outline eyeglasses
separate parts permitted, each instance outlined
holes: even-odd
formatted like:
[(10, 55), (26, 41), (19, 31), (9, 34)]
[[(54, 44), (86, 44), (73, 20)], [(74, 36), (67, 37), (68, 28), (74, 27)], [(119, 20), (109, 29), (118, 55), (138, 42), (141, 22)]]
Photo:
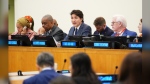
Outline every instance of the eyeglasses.
[(116, 22), (111, 22), (112, 26), (114, 23), (118, 23)]

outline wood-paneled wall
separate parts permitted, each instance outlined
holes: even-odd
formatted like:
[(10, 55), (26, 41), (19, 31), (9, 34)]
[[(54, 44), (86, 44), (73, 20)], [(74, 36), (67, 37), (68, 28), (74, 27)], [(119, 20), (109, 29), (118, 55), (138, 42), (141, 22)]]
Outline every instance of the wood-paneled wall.
[(58, 65), (58, 68), (56, 69), (60, 70), (62, 69), (64, 61), (64, 59), (67, 59), (67, 61), (65, 65), (64, 69), (69, 69), (70, 61), (70, 57), (74, 54), (78, 52), (86, 52), (90, 57), (92, 61), (93, 69), (94, 69), (96, 73), (114, 73), (115, 69), (115, 66), (117, 66), (119, 67), (121, 63), (123, 58), (130, 52), (137, 51), (137, 50), (115, 49), (101, 49), (83, 48), (61, 48), (43, 47), (32, 47), (14, 46), (9, 46), (9, 72), (17, 72), (18, 70), (27, 71), (36, 71), (36, 59), (39, 53), (42, 52), (49, 52), (53, 54), (54, 56), (55, 61)]

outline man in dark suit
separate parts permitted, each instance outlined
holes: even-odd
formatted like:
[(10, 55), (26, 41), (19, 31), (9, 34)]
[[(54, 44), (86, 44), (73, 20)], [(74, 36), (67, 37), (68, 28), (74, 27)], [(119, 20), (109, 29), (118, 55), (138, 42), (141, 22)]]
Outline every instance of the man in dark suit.
[(57, 74), (53, 68), (54, 66), (54, 59), (52, 55), (48, 53), (44, 52), (40, 54), (37, 58), (37, 65), (38, 69), (40, 72), (40, 73), (27, 79), (23, 81), (23, 84), (48, 84), (49, 82), (50, 81), (60, 75), (58, 74)]
[(137, 33), (133, 31), (128, 30), (126, 27), (127, 27), (127, 23), (125, 17), (121, 15), (117, 15), (113, 16), (113, 17), (111, 25), (114, 32), (115, 33), (110, 36), (137, 36)]
[(97, 35), (110, 36), (113, 34), (113, 30), (111, 30), (107, 25), (106, 27), (106, 22), (104, 18), (102, 17), (97, 17), (94, 21), (94, 23), (93, 23), (96, 28), (96, 30), (93, 35)]
[(49, 35), (54, 37), (56, 41), (60, 41), (63, 40), (64, 36), (63, 38), (63, 31), (58, 27), (53, 25), (55, 24), (52, 22), (54, 22), (52, 16), (50, 15), (46, 15), (42, 18), (42, 22), (41, 20), (42, 24), (42, 26), (45, 30), (46, 32), (45, 31), (44, 35)]
[(68, 40), (68, 36), (86, 36), (91, 35), (91, 31), (92, 31), (90, 26), (84, 23), (83, 16), (83, 15), (82, 11), (78, 10), (74, 10), (70, 13), (71, 17), (71, 21), (73, 25), (70, 29), (68, 34), (64, 40)]

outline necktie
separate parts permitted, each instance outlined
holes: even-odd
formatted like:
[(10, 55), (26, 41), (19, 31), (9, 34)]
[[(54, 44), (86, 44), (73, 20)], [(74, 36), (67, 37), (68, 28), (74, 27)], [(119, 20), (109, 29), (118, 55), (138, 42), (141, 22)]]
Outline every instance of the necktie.
[(75, 28), (75, 35), (77, 35), (77, 28)]
[(50, 31), (46, 32), (46, 35), (49, 36), (50, 35)]
[(46, 32), (46, 36), (49, 36), (49, 32), (50, 31)]

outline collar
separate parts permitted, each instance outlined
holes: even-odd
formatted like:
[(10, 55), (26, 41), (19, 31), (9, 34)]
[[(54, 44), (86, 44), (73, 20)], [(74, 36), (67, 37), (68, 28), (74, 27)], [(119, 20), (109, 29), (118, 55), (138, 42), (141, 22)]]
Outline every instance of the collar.
[(51, 28), (48, 32), (49, 34), (51, 32)]
[(47, 32), (49, 33), (54, 30), (55, 26), (54, 26)]
[(51, 70), (53, 68), (49, 67), (46, 67), (42, 69), (42, 71), (47, 70)]
[(81, 25), (81, 23), (78, 27), (74, 27), (77, 28), (78, 31), (79, 29)]
[(106, 31), (107, 26), (106, 26), (103, 31), (97, 33), (102, 33)]
[(118, 33), (119, 36), (123, 36), (122, 35), (126, 29), (125, 27), (124, 29), (119, 32)]

